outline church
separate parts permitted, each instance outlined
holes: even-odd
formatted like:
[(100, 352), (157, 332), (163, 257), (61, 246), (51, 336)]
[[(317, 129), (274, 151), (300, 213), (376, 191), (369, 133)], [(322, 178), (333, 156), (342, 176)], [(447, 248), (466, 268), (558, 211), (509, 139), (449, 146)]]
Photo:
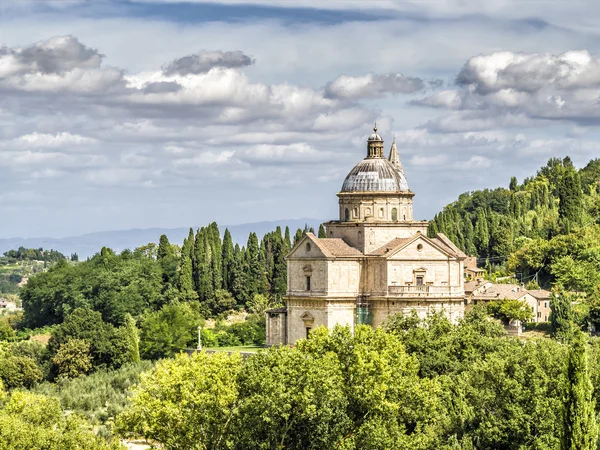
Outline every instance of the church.
[(367, 156), (349, 172), (339, 193), (339, 219), (325, 223), (326, 238), (318, 238), (312, 233), (306, 234), (293, 248), (287, 258), (287, 293), (284, 307), (266, 311), (267, 345), (293, 344), (299, 339), (306, 338), (312, 328), (320, 326), (331, 328), (338, 324), (353, 328), (360, 323), (376, 327), (384, 323), (388, 317), (399, 313), (407, 315), (415, 310), (421, 318), (434, 311), (443, 311), (452, 322), (464, 316), (464, 287), (463, 272), (466, 255), (441, 233), (432, 238), (427, 236), (428, 222), (413, 220), (413, 198), (415, 194), (410, 190), (394, 139), (387, 159), (384, 154), (384, 142), (376, 127), (367, 140)]

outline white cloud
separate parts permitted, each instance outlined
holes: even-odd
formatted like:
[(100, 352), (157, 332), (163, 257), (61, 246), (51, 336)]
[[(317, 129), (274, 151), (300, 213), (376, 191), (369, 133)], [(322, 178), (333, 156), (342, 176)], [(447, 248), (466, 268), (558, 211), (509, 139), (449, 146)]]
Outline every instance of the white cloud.
[(354, 76), (341, 75), (329, 83), (325, 87), (325, 92), (328, 97), (335, 98), (357, 99), (382, 97), (391, 94), (410, 94), (424, 89), (425, 85), (424, 81), (419, 78), (406, 76), (400, 73), (378, 74), (369, 74), (362, 76)]
[(95, 139), (67, 132), (61, 132), (54, 134), (33, 132), (29, 134), (23, 135), (13, 140), (13, 141), (18, 147), (29, 148), (55, 148), (67, 145), (68, 146), (76, 146), (81, 145), (94, 144), (99, 142)]

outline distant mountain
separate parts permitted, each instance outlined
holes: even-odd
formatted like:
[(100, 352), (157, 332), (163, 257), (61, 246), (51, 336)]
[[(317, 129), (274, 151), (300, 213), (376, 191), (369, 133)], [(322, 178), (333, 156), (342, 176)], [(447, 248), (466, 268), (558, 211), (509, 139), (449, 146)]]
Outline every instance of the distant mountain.
[[(40, 238), (16, 238), (0, 239), (0, 254), (12, 249), (16, 249), (21, 246), (28, 248), (40, 248), (57, 250), (66, 255), (77, 253), (80, 258), (86, 258), (96, 253), (104, 246), (111, 248), (117, 252), (128, 248), (132, 249), (151, 242), (157, 243), (162, 234), (166, 234), (171, 243), (181, 244), (189, 232), (189, 227), (179, 228), (158, 228), (119, 230), (91, 233), (78, 236), (59, 238), (44, 237)], [(266, 232), (274, 231), (278, 225), (285, 231), (285, 226), (289, 226), (292, 237), (298, 228), (303, 228), (307, 224), (317, 230), (322, 221), (315, 219), (304, 218), (300, 219), (292, 219), (220, 226), (221, 234), (227, 227), (230, 231), (234, 242), (245, 246), (250, 232), (256, 232), (260, 240)], [(194, 231), (199, 227), (195, 226)]]

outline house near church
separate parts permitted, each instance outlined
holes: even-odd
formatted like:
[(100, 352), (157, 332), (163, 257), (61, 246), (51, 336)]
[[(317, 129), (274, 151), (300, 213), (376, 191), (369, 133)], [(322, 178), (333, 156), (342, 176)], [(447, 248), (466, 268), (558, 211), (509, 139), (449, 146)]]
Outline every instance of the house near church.
[(348, 326), (352, 329), (358, 324), (381, 325), (391, 315), (401, 313), (406, 315), (415, 310), (421, 318), (434, 311), (443, 311), (452, 322), (464, 316), (464, 262), (466, 255), (441, 233), (432, 238), (427, 236), (428, 222), (413, 220), (413, 193), (410, 189), (401, 163), (395, 141), (391, 146), (389, 157), (384, 157), (384, 142), (375, 127), (367, 142), (367, 156), (348, 173), (338, 194), (339, 218), (325, 224), (327, 238), (318, 238), (309, 232), (294, 246), (287, 258), (288, 283), (285, 307), (267, 311), (267, 345), (292, 344), (305, 337), (316, 326), (331, 328), (338, 324)]

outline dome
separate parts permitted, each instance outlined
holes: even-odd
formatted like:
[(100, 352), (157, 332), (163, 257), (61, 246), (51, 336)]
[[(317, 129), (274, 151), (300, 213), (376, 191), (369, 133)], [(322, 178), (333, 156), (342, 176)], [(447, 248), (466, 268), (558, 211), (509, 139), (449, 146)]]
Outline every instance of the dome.
[(352, 169), (345, 179), (342, 187), (341, 192), (396, 192), (400, 191), (404, 192), (409, 191), (409, 187), (406, 178), (403, 173), (399, 171), (385, 158), (365, 158)]
[(379, 141), (383, 142), (383, 140), (380, 135), (375, 132), (369, 136), (368, 141)]

